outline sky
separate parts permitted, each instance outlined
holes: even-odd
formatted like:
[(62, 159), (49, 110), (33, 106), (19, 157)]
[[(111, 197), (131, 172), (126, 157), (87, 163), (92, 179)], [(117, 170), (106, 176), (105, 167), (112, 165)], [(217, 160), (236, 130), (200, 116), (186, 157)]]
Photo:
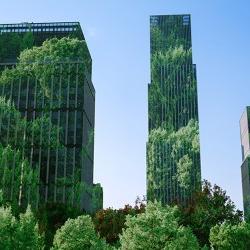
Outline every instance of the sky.
[(104, 207), (120, 208), (127, 204), (133, 204), (137, 196), (146, 195), (146, 145), (148, 134), (147, 99), (147, 86), (150, 81), (150, 72), (149, 15), (191, 14), (192, 27), (193, 61), (197, 66), (199, 114), (200, 122), (201, 159), (202, 178), (222, 187), (236, 204), (237, 208), (242, 209), (241, 158), (239, 119), (244, 110), (245, 106), (250, 105), (250, 31), (249, 27), (250, 19), (250, 0), (244, 0), (133, 0), (35, 0), (13, 0), (3, 1), (0, 5), (0, 23), (39, 22), (80, 21), (93, 61), (93, 69), (92, 80), (96, 90), (95, 156), (94, 173), (94, 183), (101, 183), (104, 191)]

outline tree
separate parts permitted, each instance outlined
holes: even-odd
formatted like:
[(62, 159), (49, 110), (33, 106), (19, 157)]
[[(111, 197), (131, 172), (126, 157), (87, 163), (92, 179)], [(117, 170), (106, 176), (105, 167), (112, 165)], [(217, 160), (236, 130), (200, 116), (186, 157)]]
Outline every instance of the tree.
[(10, 207), (5, 207), (1, 206), (0, 209), (0, 235), (1, 249), (6, 250), (10, 250), (14, 249), (21, 250), (38, 250), (43, 249), (43, 239), (41, 235), (39, 235), (38, 229), (38, 225), (29, 206), (25, 213), (20, 215), (20, 219), (18, 220), (12, 215)]
[(97, 212), (93, 218), (93, 220), (95, 227), (96, 231), (100, 234), (100, 236), (106, 239), (107, 243), (108, 243), (114, 246), (119, 246), (119, 236), (122, 232), (122, 229), (125, 228), (126, 217), (127, 215), (136, 216), (136, 215), (144, 212), (145, 210), (145, 205), (144, 200), (141, 201), (138, 197), (137, 199), (134, 207), (127, 205), (125, 205), (125, 207), (121, 209), (114, 209), (110, 208), (97, 211)]
[(96, 234), (93, 223), (90, 216), (86, 215), (82, 215), (74, 219), (68, 219), (64, 225), (59, 229), (57, 231), (54, 238), (53, 245), (54, 250), (58, 249), (63, 250), (72, 250), (91, 249), (96, 250), (100, 249), (101, 250), (108, 249), (108, 245)]
[(188, 206), (182, 208), (182, 219), (181, 223), (184, 225), (188, 225), (192, 229), (194, 233), (197, 237), (201, 245), (209, 245), (209, 239), (210, 229), (218, 224), (219, 225), (223, 223), (229, 221), (232, 225), (236, 225), (242, 221), (242, 212), (236, 209), (235, 204), (231, 201), (230, 197), (226, 195), (226, 191), (222, 190), (219, 186), (216, 185), (212, 186), (209, 182), (205, 180), (202, 186), (202, 191), (196, 193)]
[(53, 239), (56, 232), (69, 218), (74, 219), (80, 215), (84, 213), (84, 212), (79, 210), (75, 207), (60, 203), (47, 203), (45, 204), (41, 204), (35, 214), (37, 219), (38, 219), (40, 232), (41, 231), (44, 235), (45, 241), (45, 249), (50, 249), (53, 243)]
[(24, 214), (20, 214), (20, 218), (18, 226), (16, 235), (15, 237), (18, 243), (18, 248), (16, 245), (14, 249), (18, 249), (22, 250), (26, 249), (33, 250), (43, 249), (43, 237), (39, 234), (38, 225), (38, 224), (31, 210), (30, 206), (28, 206), (25, 213)]
[(146, 249), (165, 249), (192, 250), (199, 249), (199, 245), (196, 238), (188, 227), (184, 227), (179, 224), (178, 211), (177, 207), (163, 207), (159, 204), (154, 204), (149, 202), (144, 213), (133, 216), (128, 215), (125, 224), (127, 228), (122, 230), (123, 232), (120, 238), (121, 244), (121, 249), (127, 250)]
[(11, 212), (11, 208), (9, 207), (6, 208), (2, 206), (1, 208), (0, 206), (0, 235), (1, 249), (6, 250), (16, 249), (14, 248), (15, 240), (15, 233), (17, 229), (17, 222), (15, 218), (12, 214)]
[(250, 249), (250, 226), (249, 224), (244, 222), (234, 225), (231, 224), (227, 222), (220, 225), (217, 225), (212, 228), (211, 229), (210, 234), (210, 238), (209, 238), (211, 245), (212, 248), (216, 250), (229, 250), (233, 249), (242, 250), (246, 250)]

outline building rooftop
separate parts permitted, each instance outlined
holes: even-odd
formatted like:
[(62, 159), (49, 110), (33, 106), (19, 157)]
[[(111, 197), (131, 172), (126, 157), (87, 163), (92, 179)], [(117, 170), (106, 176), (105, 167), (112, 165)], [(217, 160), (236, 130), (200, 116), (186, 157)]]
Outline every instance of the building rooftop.
[(24, 23), (10, 24), (0, 24), (0, 33), (12, 32), (17, 33), (22, 33), (31, 31), (32, 32), (71, 32), (79, 30), (81, 30), (79, 22), (62, 22), (42, 23), (34, 23), (22, 22)]

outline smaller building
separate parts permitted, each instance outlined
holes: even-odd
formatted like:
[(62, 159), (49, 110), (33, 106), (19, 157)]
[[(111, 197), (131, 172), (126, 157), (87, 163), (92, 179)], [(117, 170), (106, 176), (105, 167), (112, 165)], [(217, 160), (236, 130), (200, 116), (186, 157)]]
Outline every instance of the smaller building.
[(243, 113), (240, 120), (240, 133), (241, 141), (242, 159), (241, 172), (242, 178), (242, 182), (243, 198), (244, 214), (245, 218), (250, 218), (250, 139), (249, 135), (250, 131), (250, 106), (248, 106)]

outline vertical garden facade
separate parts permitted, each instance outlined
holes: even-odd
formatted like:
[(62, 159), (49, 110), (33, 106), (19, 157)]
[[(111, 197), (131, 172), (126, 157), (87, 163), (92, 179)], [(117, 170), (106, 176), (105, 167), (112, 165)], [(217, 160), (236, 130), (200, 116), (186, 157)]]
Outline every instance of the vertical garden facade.
[[(26, 62), (28, 65), (22, 65), (22, 71), (10, 78), (1, 81), (0, 95), (14, 104), (14, 108), (19, 111), (25, 122), (18, 135), (14, 136), (17, 124), (14, 117), (10, 115), (4, 116), (4, 110), (0, 115), (0, 134), (4, 132), (8, 136), (1, 136), (0, 143), (4, 146), (11, 145), (30, 166), (37, 169), (38, 180), (37, 185), (27, 185), (25, 192), (19, 193), (18, 201), (32, 202), (37, 206), (42, 203), (49, 202), (60, 202), (72, 205), (78, 205), (88, 211), (94, 210), (93, 200), (97, 203), (102, 200), (102, 191), (99, 185), (93, 185), (94, 141), (95, 103), (95, 90), (91, 80), (91, 57), (86, 46), (85, 58), (65, 58), (61, 60), (53, 60), (47, 59), (37, 62)], [(69, 23), (29, 23), (0, 25), (0, 41), (6, 49), (1, 51), (0, 56), (1, 72), (7, 69), (18, 71), (18, 62), (17, 58), (23, 49), (41, 45), (46, 39), (68, 37), (85, 41), (79, 22)], [(10, 191), (9, 189), (10, 200), (14, 198), (12, 187), (15, 183), (14, 171), (9, 181)], [(39, 74), (32, 73), (35, 68)], [(12, 161), (15, 166), (15, 155)], [(8, 44), (9, 38), (14, 39)], [(36, 189), (36, 196), (33, 189)]]
[(193, 192), (200, 188), (201, 181), (198, 112), (196, 68), (192, 61), (191, 24), (190, 15), (166, 15), (162, 16), (150, 16), (150, 52), (151, 82), (148, 86), (149, 139), (147, 145), (147, 196), (148, 200), (157, 200), (165, 204), (176, 203), (174, 202), (185, 204), (192, 196)]

